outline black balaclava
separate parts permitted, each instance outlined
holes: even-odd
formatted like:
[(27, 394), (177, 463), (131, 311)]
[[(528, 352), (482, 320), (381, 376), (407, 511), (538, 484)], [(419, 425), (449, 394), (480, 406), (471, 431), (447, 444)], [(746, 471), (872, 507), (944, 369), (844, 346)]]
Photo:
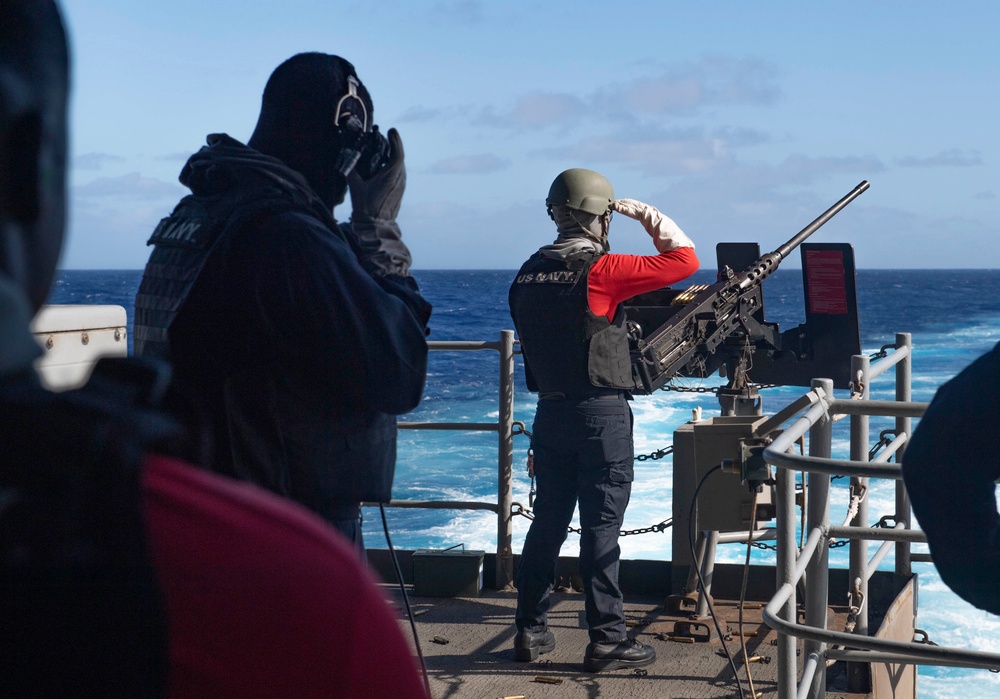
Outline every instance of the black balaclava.
[(344, 201), (347, 190), (347, 179), (343, 173), (344, 151), (356, 144), (357, 134), (346, 125), (352, 118), (368, 131), (372, 129), (374, 114), (370, 95), (358, 78), (353, 65), (339, 56), (313, 52), (295, 55), (278, 66), (271, 75), (264, 89), (259, 120), (248, 145), (266, 154), (279, 158), (287, 165), (303, 174), (326, 205), (332, 209)]

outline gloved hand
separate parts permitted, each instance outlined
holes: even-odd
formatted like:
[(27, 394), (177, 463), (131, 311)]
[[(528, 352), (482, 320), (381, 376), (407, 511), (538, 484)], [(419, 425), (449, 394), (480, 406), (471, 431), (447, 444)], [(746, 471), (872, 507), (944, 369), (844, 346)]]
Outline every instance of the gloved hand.
[(619, 199), (611, 203), (611, 209), (628, 217), (639, 221), (649, 235), (653, 238), (654, 244), (658, 252), (662, 253), (685, 247), (695, 248), (694, 244), (671, 218), (667, 217), (654, 207), (633, 199)]
[(401, 232), (395, 220), (399, 211), (406, 181), (403, 146), (397, 130), (391, 127), (386, 135), (391, 149), (385, 163), (368, 179), (362, 178), (356, 170), (351, 172), (348, 179), (352, 209), (350, 222), (362, 254), (362, 260), (375, 274), (384, 275), (393, 274), (407, 276), (411, 262), (409, 250), (401, 240)]

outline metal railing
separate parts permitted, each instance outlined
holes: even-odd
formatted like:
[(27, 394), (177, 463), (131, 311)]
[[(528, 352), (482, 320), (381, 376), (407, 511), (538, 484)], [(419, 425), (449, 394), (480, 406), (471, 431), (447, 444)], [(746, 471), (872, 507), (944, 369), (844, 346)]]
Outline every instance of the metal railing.
[(515, 435), (513, 415), (513, 384), (515, 345), (513, 330), (502, 330), (498, 342), (458, 341), (428, 341), (429, 349), (433, 351), (498, 351), (499, 357), (498, 421), (494, 422), (430, 422), (398, 421), (398, 428), (409, 430), (454, 430), (488, 432), (496, 432), (498, 436), (498, 457), (497, 502), (426, 500), (392, 500), (387, 506), (403, 508), (486, 510), (494, 512), (497, 516), (496, 587), (501, 590), (509, 586), (513, 579), (512, 525), (513, 495), (513, 439)]
[[(898, 333), (895, 344), (883, 347), (875, 362), (865, 355), (852, 358), (852, 387), (850, 399), (835, 399), (830, 379), (813, 379), (811, 390), (768, 422), (783, 429), (764, 451), (764, 459), (777, 469), (776, 526), (777, 550), (777, 591), (762, 611), (766, 623), (778, 633), (778, 697), (803, 699), (821, 697), (825, 693), (827, 661), (848, 661), (848, 683), (859, 685), (864, 664), (933, 665), (1000, 670), (1000, 654), (873, 637), (869, 635), (868, 581), (893, 548), (895, 572), (899, 579), (910, 579), (912, 561), (930, 562), (930, 555), (911, 553), (910, 544), (927, 542), (922, 532), (911, 528), (910, 507), (898, 464), (911, 431), (911, 419), (921, 417), (928, 404), (911, 401), (911, 339), (909, 333)], [(498, 421), (494, 422), (398, 422), (399, 429), (497, 432), (498, 438), (497, 501), (393, 500), (388, 506), (406, 508), (489, 510), (497, 516), (496, 587), (502, 590), (513, 581), (512, 529), (513, 437), (520, 433), (513, 418), (513, 384), (515, 343), (513, 330), (502, 330), (498, 342), (428, 342), (431, 351), (497, 351), (499, 355)], [(836, 631), (826, 627), (829, 591), (830, 545), (834, 540), (849, 541), (850, 617), (853, 631)], [(867, 495), (870, 479), (887, 479), (895, 482), (895, 511), (892, 526), (871, 528)], [(849, 476), (851, 498), (846, 522), (839, 526), (830, 523), (831, 480), (833, 476)], [(795, 471), (807, 472), (805, 541), (800, 549), (796, 533)], [(832, 459), (833, 423), (845, 416), (850, 418), (850, 459)], [(872, 381), (894, 368), (894, 400), (871, 399)], [(870, 449), (869, 417), (894, 417), (895, 429), (882, 432), (877, 449)], [(797, 622), (797, 585), (806, 579), (803, 622)], [(796, 639), (804, 639), (803, 670), (797, 679)], [(794, 446), (808, 433), (809, 455), (796, 455)], [(869, 556), (868, 541), (880, 543), (874, 554)], [(850, 691), (868, 691), (862, 687), (852, 687)]]
[[(765, 622), (778, 632), (778, 696), (784, 698), (814, 698), (825, 693), (827, 660), (848, 660), (848, 680), (851, 691), (863, 691), (861, 672), (864, 663), (890, 663), (902, 665), (933, 665), (1000, 670), (1000, 654), (871, 637), (868, 628), (868, 585), (871, 575), (894, 546), (896, 574), (905, 579), (911, 578), (911, 560), (930, 560), (928, 556), (911, 554), (910, 544), (927, 541), (921, 531), (911, 529), (910, 508), (898, 463), (910, 434), (912, 418), (921, 416), (928, 404), (911, 402), (911, 335), (900, 332), (894, 345), (885, 346), (874, 364), (865, 355), (852, 358), (852, 398), (834, 399), (832, 380), (814, 379), (802, 412), (764, 451), (764, 460), (777, 468), (777, 591), (764, 610)], [(854, 620), (853, 633), (827, 629), (829, 545), (834, 538), (849, 540), (850, 617)], [(895, 522), (890, 528), (870, 528), (867, 495), (871, 478), (895, 480)], [(851, 476), (851, 501), (844, 526), (830, 525), (831, 475)], [(796, 536), (795, 471), (808, 472), (806, 527), (806, 541), (799, 551)], [(869, 418), (873, 416), (895, 417), (895, 438), (882, 437), (883, 450), (871, 458), (869, 448)], [(850, 416), (850, 460), (832, 459), (832, 422), (844, 415)], [(871, 400), (871, 381), (895, 367), (895, 400)], [(803, 624), (796, 621), (796, 586), (806, 578)], [(796, 638), (804, 639), (804, 662), (801, 676), (796, 681)], [(791, 453), (796, 441), (809, 433), (809, 455)], [(881, 542), (877, 550), (869, 558), (868, 541)], [(897, 464), (888, 463), (895, 453)]]

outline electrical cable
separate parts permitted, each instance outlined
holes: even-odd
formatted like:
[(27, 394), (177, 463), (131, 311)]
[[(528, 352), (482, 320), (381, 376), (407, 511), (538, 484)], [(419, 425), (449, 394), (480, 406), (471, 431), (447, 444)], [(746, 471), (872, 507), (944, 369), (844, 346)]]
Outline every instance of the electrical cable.
[(379, 502), (379, 507), (384, 533), (397, 578), (400, 590), (411, 629), (428, 698), (432, 697), (429, 683), (429, 679), (417, 632), (413, 615), (399, 564), (390, 537), (384, 505)]
[(743, 633), (744, 608), (753, 539), (753, 534), (756, 529), (757, 507), (758, 492), (754, 490), (751, 507), (751, 519), (747, 544), (747, 549), (743, 572), (738, 608), (738, 626), (744, 663), (744, 668), (750, 691), (751, 697), (756, 697), (750, 669), (749, 656), (747, 649), (746, 638)]
[(701, 479), (694, 491), (689, 511), (688, 526), (688, 541), (692, 560), (698, 580), (699, 586), (707, 601), (709, 612), (730, 665), (740, 694), (740, 699), (746, 699), (745, 692), (733, 657), (724, 641), (724, 636), (707, 590), (695, 550), (694, 521), (694, 514), (697, 502), (697, 495), (709, 476), (716, 472), (721, 471), (722, 466), (719, 464), (710, 469)]

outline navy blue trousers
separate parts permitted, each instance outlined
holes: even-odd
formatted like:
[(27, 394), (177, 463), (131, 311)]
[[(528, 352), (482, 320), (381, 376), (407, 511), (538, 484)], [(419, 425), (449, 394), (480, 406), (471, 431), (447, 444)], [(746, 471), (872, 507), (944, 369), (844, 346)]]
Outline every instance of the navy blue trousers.
[(575, 509), (579, 503), (581, 530), (579, 569), (584, 585), (586, 617), (591, 642), (619, 642), (626, 638), (625, 620), (618, 578), (620, 549), (618, 543), (619, 534), (630, 495), (633, 470), (632, 414), (627, 400), (623, 397), (579, 400), (539, 401), (532, 430), (532, 442), (537, 489), (533, 521), (527, 534), (516, 578), (518, 603), (515, 621), (518, 630), (538, 631), (546, 627), (551, 593), (555, 581), (557, 560)]
[(331, 526), (348, 540), (359, 553), (362, 560), (366, 560), (362, 529), (362, 516), (361, 509), (360, 504), (349, 504), (337, 505), (329, 509), (327, 521)]

